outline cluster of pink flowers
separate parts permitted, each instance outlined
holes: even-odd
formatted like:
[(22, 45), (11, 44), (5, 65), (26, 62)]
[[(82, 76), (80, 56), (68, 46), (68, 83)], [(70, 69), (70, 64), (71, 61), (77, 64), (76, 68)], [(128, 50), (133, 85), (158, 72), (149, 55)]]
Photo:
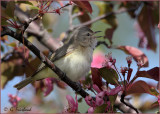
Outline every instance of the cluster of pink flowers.
[(91, 97), (92, 96), (87, 96), (85, 99), (86, 103), (91, 107), (88, 109), (88, 113), (93, 113), (96, 107), (100, 106), (104, 104), (108, 104), (107, 105), (105, 109), (105, 112), (109, 110), (111, 105), (111, 102), (108, 100), (107, 99), (108, 96), (112, 96), (118, 94), (122, 89), (122, 87), (121, 86), (117, 86), (117, 87), (113, 89), (107, 90), (106, 89), (100, 90), (98, 86), (94, 84), (93, 87), (93, 88), (97, 93), (95, 98)]
[(66, 98), (68, 102), (68, 106), (69, 107), (65, 108), (64, 112), (73, 113), (79, 112), (78, 111), (78, 107), (77, 94), (75, 97), (75, 102), (72, 96), (68, 95), (67, 94)]
[(65, 88), (66, 84), (60, 81), (55, 78), (45, 78), (44, 81), (44, 87), (42, 89), (43, 93), (44, 91), (44, 96), (46, 96), (50, 94), (53, 90), (54, 88), (54, 84), (55, 84), (59, 87), (63, 89)]
[(45, 88), (43, 89), (44, 93), (44, 96), (46, 96), (51, 93), (51, 92), (53, 89), (53, 78), (47, 78), (45, 79), (44, 80)]
[(16, 95), (14, 96), (11, 94), (7, 95), (9, 96), (9, 102), (13, 105), (11, 106), (15, 107), (19, 104), (17, 103), (22, 99), (20, 98)]

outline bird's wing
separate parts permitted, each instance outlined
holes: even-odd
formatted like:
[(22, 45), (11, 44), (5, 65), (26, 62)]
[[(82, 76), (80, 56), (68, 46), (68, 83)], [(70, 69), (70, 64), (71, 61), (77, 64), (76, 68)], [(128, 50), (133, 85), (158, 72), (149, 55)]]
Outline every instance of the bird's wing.
[(52, 56), (50, 58), (51, 61), (54, 62), (57, 60), (58, 60), (63, 57), (67, 55), (68, 55), (68, 54), (73, 52), (74, 51), (69, 49), (69, 44), (65, 44), (65, 45), (55, 51), (54, 55), (53, 53)]
[[(55, 53), (53, 53), (49, 59), (53, 62), (54, 62), (59, 59), (63, 57), (68, 55), (74, 51), (70, 50), (69, 51), (69, 46), (70, 45), (66, 44), (65, 45), (56, 50)], [(32, 76), (33, 77), (38, 73), (47, 67), (44, 63), (41, 63), (41, 64), (38, 69)]]

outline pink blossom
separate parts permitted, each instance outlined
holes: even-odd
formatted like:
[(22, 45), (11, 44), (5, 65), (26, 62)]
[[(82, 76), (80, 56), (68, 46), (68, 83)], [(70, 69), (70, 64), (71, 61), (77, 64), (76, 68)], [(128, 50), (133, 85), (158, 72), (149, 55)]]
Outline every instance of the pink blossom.
[(101, 91), (97, 85), (95, 84), (93, 84), (93, 89), (98, 93), (102, 92)]
[(100, 105), (104, 104), (104, 99), (103, 99), (105, 95), (105, 92), (103, 91), (99, 93), (96, 95), (96, 106), (100, 106)]
[(94, 107), (90, 107), (88, 110), (88, 113), (94, 113), (95, 108)]
[(14, 97), (12, 94), (8, 94), (9, 98), (9, 102), (11, 103), (13, 107), (15, 107), (19, 104), (17, 103), (22, 99), (15, 95)]
[(53, 84), (52, 80), (54, 79), (50, 78), (47, 78), (45, 79), (44, 80), (45, 88), (44, 92), (44, 96), (47, 96), (53, 89)]
[(104, 63), (105, 59), (105, 56), (101, 53), (96, 53), (93, 57), (92, 64), (91, 62), (91, 67), (101, 68), (103, 63)]
[(96, 101), (89, 95), (90, 96), (86, 96), (85, 100), (88, 105), (92, 107), (95, 107), (96, 105)]
[(94, 100), (91, 96), (87, 96), (85, 99), (86, 102), (90, 107), (88, 110), (89, 113), (93, 113), (95, 108), (98, 106), (100, 106), (104, 104), (107, 104), (107, 107), (105, 109), (107, 112), (109, 110), (111, 102), (110, 104), (110, 101), (106, 101), (104, 98), (106, 97), (104, 96), (112, 96), (117, 94), (121, 91), (122, 91), (123, 88), (121, 86), (117, 86), (116, 88), (109, 90), (111, 91), (107, 90), (100, 90), (97, 85), (94, 84), (93, 87), (97, 92), (96, 97)]
[(108, 69), (112, 68), (115, 64), (116, 62), (116, 58), (115, 60), (112, 56), (112, 53), (111, 52), (105, 55), (105, 63), (104, 61), (103, 66), (107, 68)]
[(69, 105), (66, 111), (64, 112), (67, 112), (72, 113), (70, 112), (74, 113), (78, 111), (78, 107), (77, 94), (75, 97), (75, 102), (72, 96), (68, 95), (67, 94), (66, 98), (68, 101), (68, 105)]
[(107, 95), (112, 96), (117, 94), (121, 91), (122, 91), (123, 88), (121, 86), (117, 86), (116, 88), (110, 90), (109, 93), (107, 90), (106, 93)]

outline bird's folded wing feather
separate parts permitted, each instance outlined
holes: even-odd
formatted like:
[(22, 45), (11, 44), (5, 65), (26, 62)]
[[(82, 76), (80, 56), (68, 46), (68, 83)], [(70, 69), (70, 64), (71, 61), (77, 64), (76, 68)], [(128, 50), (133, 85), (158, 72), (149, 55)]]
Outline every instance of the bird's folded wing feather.
[[(61, 58), (65, 56), (67, 56), (73, 52), (73, 50), (69, 50), (69, 46), (70, 45), (66, 44), (65, 45), (56, 50), (55, 53), (53, 53), (49, 59), (53, 62), (55, 62), (55, 61), (60, 59)], [(33, 77), (38, 73), (47, 67), (43, 62), (39, 67), (38, 70), (31, 76)]]

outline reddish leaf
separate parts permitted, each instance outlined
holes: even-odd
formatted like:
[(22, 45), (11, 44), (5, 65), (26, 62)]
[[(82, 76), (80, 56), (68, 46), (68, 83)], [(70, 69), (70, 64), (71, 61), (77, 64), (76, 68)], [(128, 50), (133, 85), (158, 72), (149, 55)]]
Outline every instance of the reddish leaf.
[(146, 55), (140, 50), (134, 47), (128, 46), (120, 46), (118, 47), (117, 48), (117, 49), (121, 49), (123, 51), (127, 54), (128, 54), (132, 55), (134, 59), (136, 62), (141, 61), (144, 63), (143, 67), (148, 67), (148, 59)]
[(157, 81), (159, 81), (159, 67), (155, 67), (147, 71), (138, 71), (137, 73), (137, 77), (145, 77), (153, 79)]
[(108, 28), (110, 29), (106, 29), (105, 34), (105, 38), (107, 38), (110, 42), (112, 45), (112, 37), (115, 30), (115, 28)]
[(138, 22), (137, 21), (134, 25), (134, 26), (136, 30), (137, 35), (139, 39), (139, 42), (138, 47), (144, 48), (147, 47), (148, 42), (145, 34), (140, 26)]
[(155, 33), (154, 29), (153, 16), (152, 17), (153, 13), (153, 9), (152, 11), (153, 8), (149, 5), (144, 5), (144, 7), (143, 7), (141, 12), (138, 17), (138, 20), (139, 24), (141, 27), (146, 36), (148, 41), (148, 46), (146, 46), (154, 51), (156, 51), (157, 44), (155, 38)]
[(138, 93), (147, 93), (155, 96), (159, 95), (159, 94), (154, 87), (153, 87), (145, 82), (140, 80), (141, 81), (138, 81), (132, 84), (133, 85), (129, 85), (129, 86), (126, 90), (126, 95)]
[(99, 88), (100, 90), (102, 86), (102, 77), (100, 77), (100, 75), (98, 71), (98, 68), (95, 68), (91, 67), (92, 77), (93, 84), (96, 84)]
[[(83, 15), (79, 16), (78, 15), (78, 19), (79, 19), (81, 23), (87, 22), (87, 21), (91, 20), (90, 15), (89, 17), (88, 13), (85, 12)], [(91, 23), (90, 25), (87, 26), (90, 27), (91, 27)]]
[(81, 0), (77, 1), (72, 0), (72, 2), (73, 2), (83, 9), (87, 10), (88, 12), (92, 13), (92, 8), (89, 2), (87, 1), (79, 1)]

